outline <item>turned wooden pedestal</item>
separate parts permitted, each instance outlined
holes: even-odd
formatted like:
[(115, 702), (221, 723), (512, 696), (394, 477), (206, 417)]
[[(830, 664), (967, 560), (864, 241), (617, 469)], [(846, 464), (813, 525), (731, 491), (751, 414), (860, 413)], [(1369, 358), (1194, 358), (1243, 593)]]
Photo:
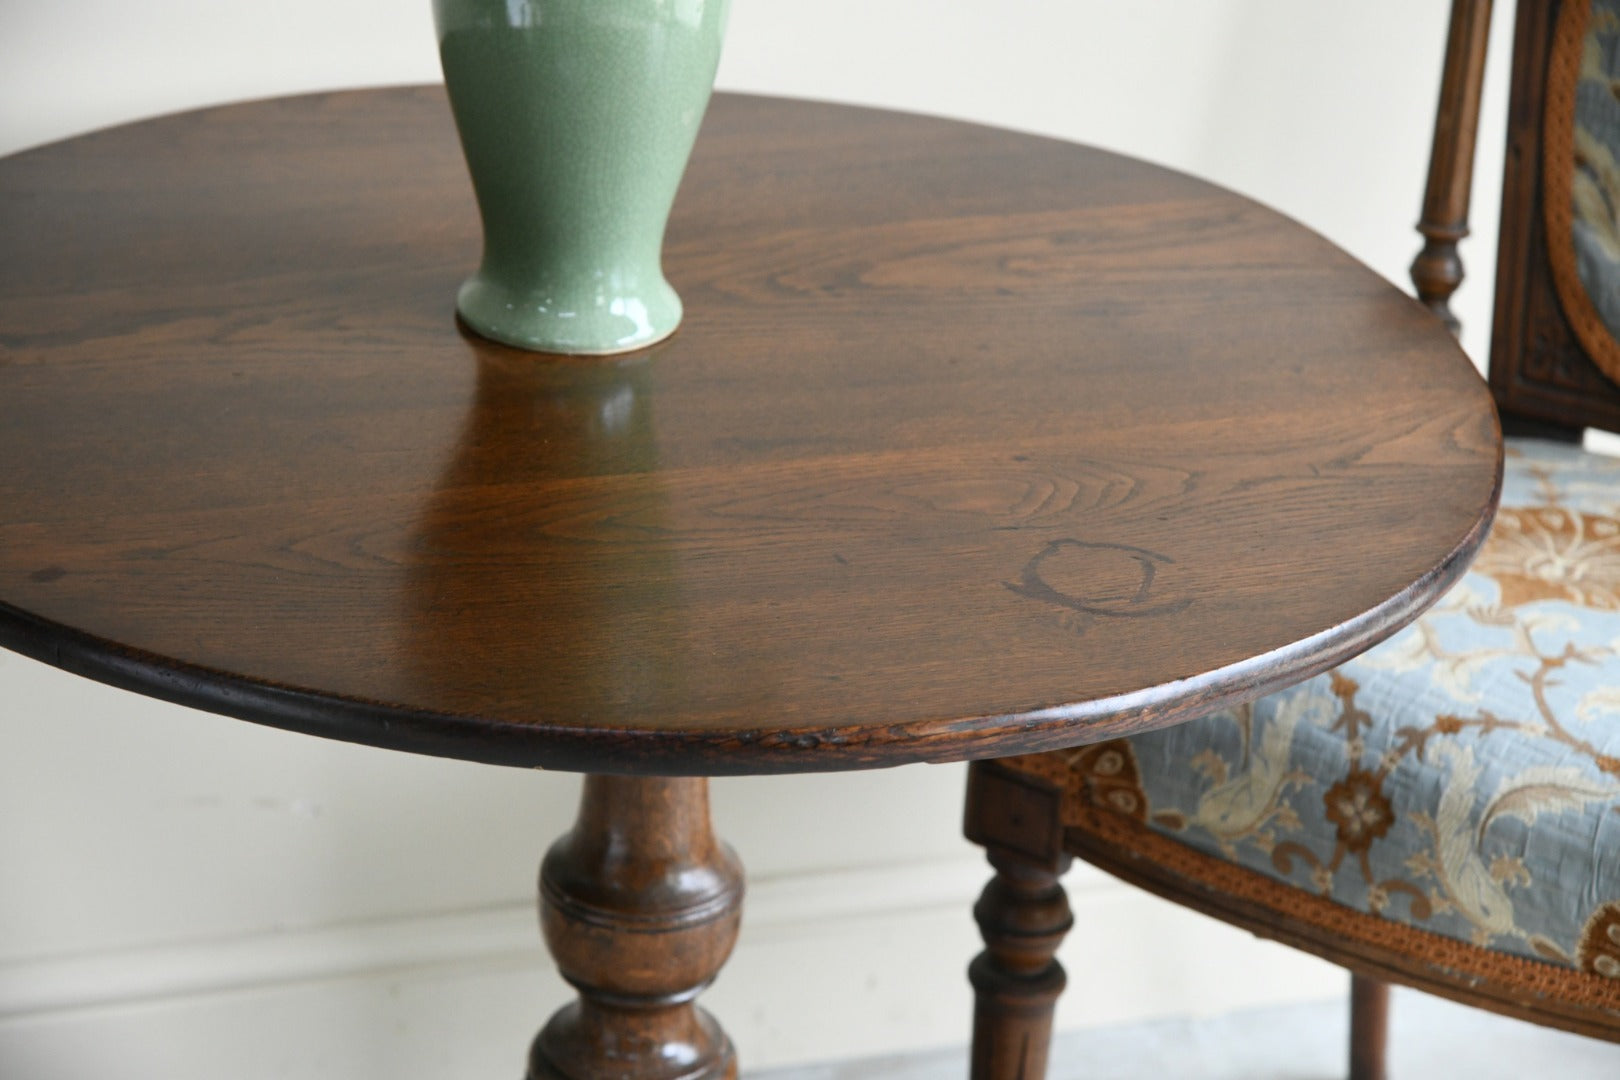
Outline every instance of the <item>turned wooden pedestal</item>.
[(736, 942), (743, 892), (742, 868), (733, 852), (716, 838), (710, 825), (706, 780), (620, 777), (587, 775), (577, 824), (547, 853), (540, 875), (541, 921), (547, 943), (562, 975), (580, 992), (580, 999), (554, 1016), (537, 1037), (530, 1057), (530, 1080), (593, 1080), (618, 1076), (654, 1080), (714, 1080), (736, 1076), (736, 1058), (728, 1037), (693, 1000), (713, 980)]
[[(736, 1065), (729, 1041), (693, 1003), (735, 941), (742, 872), (709, 830), (704, 780), (660, 778), (854, 769), (1054, 750), (1175, 722), (1263, 694), (1356, 653), (1418, 612), (1459, 573), (1481, 537), (1499, 473), (1497, 430), (1485, 385), (1433, 316), (1307, 229), (1207, 183), (1094, 149), (951, 121), (821, 104), (718, 94), (709, 111), (668, 228), (664, 269), (687, 305), (680, 332), (648, 351), (603, 361), (522, 354), (460, 332), (453, 297), (479, 258), (479, 218), (441, 89), (322, 94), (188, 113), (72, 139), (0, 161), (0, 645), (138, 693), (323, 737), (497, 765), (590, 773), (577, 826), (544, 861), (544, 934), (580, 998), (534, 1041), (532, 1078), (663, 1080), (730, 1076)], [(1047, 877), (1009, 862), (980, 910), (991, 958), (974, 977), (1014, 1031), (1031, 1031), (1060, 978), (1045, 960), (1066, 922)]]

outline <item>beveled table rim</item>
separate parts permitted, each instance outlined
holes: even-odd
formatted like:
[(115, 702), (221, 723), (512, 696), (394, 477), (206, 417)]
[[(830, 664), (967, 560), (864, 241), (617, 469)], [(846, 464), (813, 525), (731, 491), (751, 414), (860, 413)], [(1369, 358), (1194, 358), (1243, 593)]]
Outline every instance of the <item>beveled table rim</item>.
[[(564, 725), (509, 724), (480, 719), (474, 732), (467, 718), (260, 681), (143, 652), (49, 621), (0, 601), (0, 646), (70, 673), (151, 698), (272, 727), (388, 749), (500, 765), (566, 771), (661, 776), (715, 776), (837, 771), (982, 759), (1061, 749), (1178, 724), (1286, 688), (1365, 652), (1411, 623), (1466, 572), (1493, 523), (1502, 483), (1502, 452), (1499, 444), (1491, 509), (1434, 571), (1355, 619), (1289, 645), (1189, 679), (1104, 698), (1000, 716), (942, 719), (885, 727), (855, 721), (848, 725), (758, 729), (753, 732), (594, 727), (587, 734)], [(612, 769), (604, 769), (601, 744), (617, 735)], [(971, 745), (961, 742), (968, 731), (976, 735)], [(825, 751), (862, 750), (850, 756)]]

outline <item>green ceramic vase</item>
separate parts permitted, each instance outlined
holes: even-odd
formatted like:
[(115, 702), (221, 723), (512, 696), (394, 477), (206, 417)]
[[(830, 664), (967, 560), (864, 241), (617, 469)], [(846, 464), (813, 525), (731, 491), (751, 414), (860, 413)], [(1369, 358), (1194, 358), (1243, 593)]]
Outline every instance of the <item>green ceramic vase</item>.
[(662, 274), (661, 251), (667, 219), (711, 93), (730, 0), (434, 0), (444, 77), (483, 220), (484, 248), (480, 269), (460, 289), (457, 306), (465, 323), (479, 334), (510, 345), (546, 352), (602, 355), (638, 349), (672, 334), (682, 318), (681, 302)]

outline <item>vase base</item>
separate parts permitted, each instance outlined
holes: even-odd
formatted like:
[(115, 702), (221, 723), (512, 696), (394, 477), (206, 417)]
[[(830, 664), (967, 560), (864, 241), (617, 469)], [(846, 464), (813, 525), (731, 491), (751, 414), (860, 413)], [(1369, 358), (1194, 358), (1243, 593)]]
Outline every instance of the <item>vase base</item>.
[(511, 289), (476, 275), (463, 284), (457, 299), (457, 311), (464, 326), (473, 333), (501, 344), (533, 352), (588, 356), (605, 356), (637, 351), (669, 338), (679, 326), (683, 313), (679, 298), (668, 284), (660, 280), (653, 289), (633, 295), (618, 295), (605, 302), (597, 298), (592, 304), (556, 305), (537, 301), (533, 291)]

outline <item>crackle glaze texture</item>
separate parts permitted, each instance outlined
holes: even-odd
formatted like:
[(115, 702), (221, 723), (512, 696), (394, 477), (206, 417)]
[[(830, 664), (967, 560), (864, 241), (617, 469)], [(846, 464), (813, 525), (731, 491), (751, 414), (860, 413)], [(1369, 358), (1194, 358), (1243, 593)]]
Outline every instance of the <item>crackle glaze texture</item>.
[(530, 350), (603, 355), (640, 348), (672, 334), (682, 318), (682, 303), (663, 275), (660, 255), (667, 218), (710, 96), (730, 0), (434, 0), (445, 80), (483, 220), (484, 253), (478, 271), (459, 289), (457, 309), (470, 327), (486, 337)]

